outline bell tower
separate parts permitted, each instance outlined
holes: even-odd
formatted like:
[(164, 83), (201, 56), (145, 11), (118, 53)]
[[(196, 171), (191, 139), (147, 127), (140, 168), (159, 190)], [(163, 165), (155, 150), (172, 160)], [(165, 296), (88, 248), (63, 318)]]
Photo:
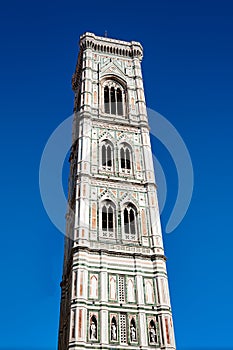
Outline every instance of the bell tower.
[(140, 43), (133, 41), (129, 42), (102, 37), (86, 32), (80, 38), (80, 48), (77, 65), (72, 81), (73, 90), (75, 94), (74, 115), (70, 161), (69, 191), (63, 275), (61, 285), (60, 325), (58, 350), (99, 349), (153, 349), (175, 350), (175, 344), (165, 258), (163, 246), (155, 180), (141, 68), (143, 50)]

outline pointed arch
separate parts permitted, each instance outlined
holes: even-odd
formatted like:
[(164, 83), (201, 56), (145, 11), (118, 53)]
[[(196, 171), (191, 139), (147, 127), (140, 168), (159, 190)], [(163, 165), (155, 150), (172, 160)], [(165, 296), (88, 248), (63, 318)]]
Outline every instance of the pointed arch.
[(109, 279), (109, 298), (113, 300), (116, 300), (116, 276), (110, 276)]
[(90, 297), (93, 298), (98, 298), (98, 276), (96, 275), (92, 275), (90, 278)]
[(103, 78), (102, 82), (103, 108), (104, 113), (119, 116), (124, 116), (126, 113), (126, 82), (116, 75), (112, 76), (107, 76)]
[(119, 145), (119, 158), (120, 172), (126, 173), (127, 174), (131, 174), (133, 169), (132, 149), (130, 145), (128, 143), (124, 142)]
[(100, 148), (101, 152), (100, 153), (101, 169), (103, 170), (110, 171), (112, 172), (114, 168), (114, 149), (113, 145), (109, 140), (105, 139), (103, 140), (102, 140), (100, 144)]
[(146, 280), (145, 283), (145, 289), (146, 303), (151, 304), (155, 303), (154, 302), (154, 297), (153, 284), (152, 280)]
[(106, 238), (115, 239), (116, 235), (116, 211), (115, 206), (113, 202), (109, 200), (105, 200), (101, 202), (100, 215), (100, 223), (101, 227), (102, 237)]
[(132, 278), (130, 278), (129, 280), (128, 278), (127, 289), (127, 298), (129, 302), (133, 302), (135, 301), (134, 288), (134, 282)]
[(138, 235), (137, 210), (135, 206), (131, 203), (129, 203), (123, 207), (123, 214), (124, 234), (124, 238), (127, 240), (134, 241), (136, 240)]

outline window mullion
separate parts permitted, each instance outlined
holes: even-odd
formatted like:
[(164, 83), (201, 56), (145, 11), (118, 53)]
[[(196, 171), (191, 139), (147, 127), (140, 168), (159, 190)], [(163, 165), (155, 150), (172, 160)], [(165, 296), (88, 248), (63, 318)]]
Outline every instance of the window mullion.
[(118, 111), (117, 98), (117, 90), (115, 87), (114, 92), (115, 96), (116, 110), (116, 115), (118, 115)]
[(126, 150), (124, 147), (124, 152), (125, 166), (125, 171), (127, 171), (127, 161)]
[(106, 158), (105, 168), (107, 169), (108, 164), (107, 153), (107, 144), (105, 147), (105, 160)]
[(136, 220), (136, 213), (134, 210), (134, 227), (135, 239), (137, 236), (137, 232), (136, 229), (137, 231)]
[(112, 113), (112, 108), (111, 95), (111, 89), (109, 86), (109, 109), (111, 115)]
[(109, 207), (107, 207), (107, 232), (109, 235), (109, 215), (108, 210), (109, 212)]
[(128, 220), (129, 230), (129, 234), (131, 234), (131, 228), (130, 215), (130, 210), (127, 209), (128, 213)]

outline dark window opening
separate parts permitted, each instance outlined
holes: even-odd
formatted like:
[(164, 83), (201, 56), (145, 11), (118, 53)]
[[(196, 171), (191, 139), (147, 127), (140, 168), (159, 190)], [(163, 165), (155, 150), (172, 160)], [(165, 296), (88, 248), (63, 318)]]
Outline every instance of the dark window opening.
[(110, 167), (112, 166), (111, 152), (111, 148), (109, 144), (107, 147), (107, 166)]
[(136, 210), (131, 206), (129, 206), (124, 209), (124, 230), (126, 237), (126, 239), (135, 239), (137, 231), (136, 224), (137, 226), (136, 217)]
[(104, 105), (105, 113), (110, 113), (109, 97), (109, 90), (108, 86), (105, 86), (104, 91)]
[[(107, 233), (109, 233), (109, 237), (113, 237), (113, 235), (115, 224), (115, 212), (114, 208), (111, 204), (110, 202), (109, 202), (102, 207), (102, 230)], [(107, 234), (104, 235), (107, 236)]]
[(121, 170), (126, 171), (124, 172), (130, 173), (131, 167), (131, 152), (129, 148), (125, 146), (123, 146), (120, 150), (120, 158)]
[(110, 91), (111, 97), (111, 114), (117, 115), (116, 114), (116, 105), (115, 101), (116, 103), (115, 94), (115, 88), (113, 87), (111, 87), (111, 93)]
[(108, 226), (107, 223), (108, 220), (107, 209), (105, 205), (102, 210), (102, 229), (105, 231), (107, 231)]
[(112, 152), (112, 148), (110, 144), (108, 144), (105, 142), (102, 146), (101, 153), (102, 151), (102, 167), (103, 167), (107, 170), (111, 170), (109, 171), (113, 170), (111, 169), (113, 165)]
[(122, 147), (120, 151), (121, 163), (121, 167), (122, 169), (125, 168), (125, 153), (123, 148)]
[(104, 89), (104, 112), (110, 114), (116, 115), (123, 116), (123, 92), (118, 86), (118, 88), (114, 86), (108, 87), (110, 86), (105, 86)]
[(118, 113), (117, 114), (119, 115), (123, 115), (123, 111), (122, 96), (122, 92), (118, 87), (117, 89), (117, 111)]

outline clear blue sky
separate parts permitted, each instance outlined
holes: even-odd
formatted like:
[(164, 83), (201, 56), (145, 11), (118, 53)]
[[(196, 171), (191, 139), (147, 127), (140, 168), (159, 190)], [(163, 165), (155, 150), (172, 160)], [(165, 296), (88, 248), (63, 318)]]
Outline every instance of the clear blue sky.
[[(187, 214), (180, 226), (171, 234), (164, 234), (177, 344), (179, 350), (233, 349), (232, 328), (233, 298), (232, 267), (232, 191), (233, 166), (232, 162), (233, 94), (233, 5), (231, 1), (181, 1), (167, 0), (135, 3), (131, 1), (38, 1), (12, 0), (1, 5), (0, 18), (1, 53), (0, 57), (1, 69), (1, 146), (1, 230), (0, 349), (15, 349), (30, 350), (37, 349), (56, 350), (60, 292), (59, 282), (61, 278), (63, 254), (63, 235), (56, 230), (48, 218), (41, 202), (38, 183), (38, 171), (41, 154), (48, 137), (58, 124), (72, 113), (73, 95), (70, 82), (77, 58), (77, 42), (80, 34), (90, 30), (101, 36), (107, 30), (110, 37), (140, 41), (144, 47), (143, 68), (147, 105), (165, 116), (177, 129), (184, 139), (191, 155), (195, 174), (195, 185), (192, 202)], [(173, 163), (165, 149), (155, 142), (156, 154), (166, 171), (168, 186), (168, 200), (162, 216), (162, 225), (166, 224), (176, 196), (177, 178)]]

